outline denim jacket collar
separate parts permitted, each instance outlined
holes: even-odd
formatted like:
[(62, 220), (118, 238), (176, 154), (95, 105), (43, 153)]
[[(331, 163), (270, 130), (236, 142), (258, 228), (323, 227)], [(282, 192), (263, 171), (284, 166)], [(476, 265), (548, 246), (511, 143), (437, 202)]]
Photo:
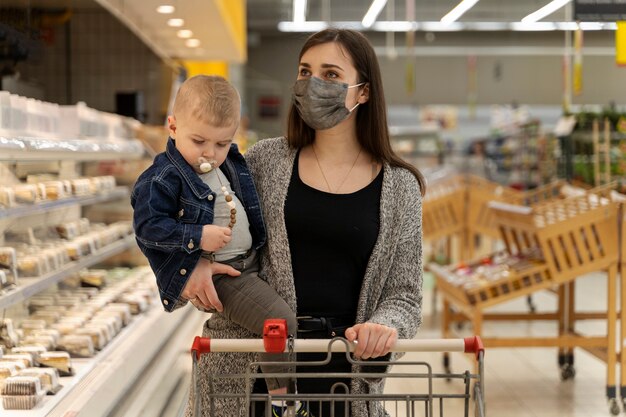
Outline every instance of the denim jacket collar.
[(185, 160), (182, 155), (177, 149), (172, 138), (170, 136), (167, 143), (166, 152), (167, 156), (180, 173), (188, 185), (196, 196), (201, 199), (206, 198), (211, 192), (210, 188), (202, 181), (200, 177)]

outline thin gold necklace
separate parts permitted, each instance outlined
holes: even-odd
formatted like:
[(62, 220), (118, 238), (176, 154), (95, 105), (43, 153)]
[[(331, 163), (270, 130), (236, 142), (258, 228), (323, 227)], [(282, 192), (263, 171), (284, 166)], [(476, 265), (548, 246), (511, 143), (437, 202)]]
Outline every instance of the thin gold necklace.
[(318, 166), (324, 180), (328, 188), (330, 193), (337, 193), (341, 188), (346, 181), (357, 162), (360, 156), (363, 147), (360, 147), (358, 154), (348, 172), (341, 183), (339, 185), (334, 192), (333, 191), (326, 177), (322, 168), (316, 152), (314, 144), (312, 144), (312, 148)]

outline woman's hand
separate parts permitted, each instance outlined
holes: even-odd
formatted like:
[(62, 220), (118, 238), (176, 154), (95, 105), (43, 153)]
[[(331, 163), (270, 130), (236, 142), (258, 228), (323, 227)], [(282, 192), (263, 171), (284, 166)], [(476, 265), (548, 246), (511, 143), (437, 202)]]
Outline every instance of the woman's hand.
[(223, 306), (216, 292), (212, 277), (217, 274), (226, 274), (235, 277), (240, 275), (241, 273), (229, 265), (217, 263), (212, 263), (201, 257), (181, 293), (182, 297), (190, 301), (198, 309), (223, 311)]
[(395, 346), (398, 336), (397, 329), (378, 324), (368, 323), (357, 324), (345, 330), (345, 335), (346, 339), (351, 342), (356, 341), (357, 343), (354, 353), (355, 358), (363, 360), (383, 356), (389, 353), (391, 349)]

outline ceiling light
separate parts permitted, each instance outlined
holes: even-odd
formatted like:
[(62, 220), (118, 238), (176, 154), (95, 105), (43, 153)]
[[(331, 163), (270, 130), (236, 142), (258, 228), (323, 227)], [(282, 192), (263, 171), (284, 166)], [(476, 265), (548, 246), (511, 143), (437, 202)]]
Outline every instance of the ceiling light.
[(454, 22), (459, 19), (462, 15), (475, 5), (479, 0), (463, 0), (439, 21), (446, 24)]
[(302, 23), (306, 21), (306, 16), (307, 0), (293, 0), (293, 22), (296, 23)]
[(200, 41), (198, 39), (192, 38), (193, 39), (188, 39), (184, 42), (187, 47), (194, 48), (198, 47), (200, 45)]
[(193, 32), (190, 30), (184, 29), (177, 31), (177, 37), (185, 39), (190, 38), (193, 36)]
[(156, 11), (161, 14), (170, 14), (174, 12), (175, 11), (175, 7), (171, 5), (161, 5), (157, 7)]
[(179, 18), (172, 18), (167, 21), (167, 24), (172, 27), (182, 27), (184, 24), (184, 20)]
[(387, 0), (373, 0), (373, 1), (364, 17), (362, 21), (362, 25), (366, 28), (371, 27), (376, 20), (378, 16), (387, 2)]
[(279, 31), (284, 32), (317, 32), (325, 29), (329, 26), (327, 22), (317, 21), (309, 21), (301, 23), (297, 23), (290, 21), (282, 21), (278, 23), (278, 27)]
[(534, 12), (521, 19), (522, 22), (527, 23), (536, 22), (551, 14), (557, 10), (564, 6), (572, 0), (553, 0), (551, 2)]

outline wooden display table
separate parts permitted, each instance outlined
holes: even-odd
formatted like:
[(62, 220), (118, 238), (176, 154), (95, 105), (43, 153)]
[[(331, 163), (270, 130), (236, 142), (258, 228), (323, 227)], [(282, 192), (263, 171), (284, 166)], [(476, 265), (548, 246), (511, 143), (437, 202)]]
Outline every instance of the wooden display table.
[[(607, 363), (607, 392), (613, 412), (616, 406), (616, 325), (617, 315), (616, 298), (619, 236), (617, 232), (620, 204), (612, 199), (609, 186), (594, 189), (582, 195), (568, 198), (536, 203), (532, 207), (499, 202), (489, 202), (495, 224), (506, 247), (505, 251), (466, 265), (446, 268), (430, 264), (428, 268), (436, 274), (439, 292), (443, 298), (442, 337), (450, 337), (450, 327), (453, 322), (468, 321), (473, 324), (475, 335), (482, 335), (483, 320), (555, 320), (558, 324), (558, 334), (553, 337), (531, 338), (483, 338), (486, 347), (510, 347), (553, 346), (559, 348), (559, 361), (562, 366), (562, 377), (566, 379), (574, 376), (573, 359), (573, 347), (581, 347)], [(595, 313), (576, 312), (574, 300), (576, 278), (594, 271), (606, 271), (608, 286), (607, 311)], [(558, 310), (554, 313), (486, 314), (485, 309), (512, 299), (544, 289), (555, 289), (558, 296)], [(585, 336), (575, 331), (575, 321), (587, 319), (607, 319), (607, 334), (599, 337)], [(626, 289), (622, 293), (626, 301)], [(626, 330), (622, 322), (622, 331)]]

